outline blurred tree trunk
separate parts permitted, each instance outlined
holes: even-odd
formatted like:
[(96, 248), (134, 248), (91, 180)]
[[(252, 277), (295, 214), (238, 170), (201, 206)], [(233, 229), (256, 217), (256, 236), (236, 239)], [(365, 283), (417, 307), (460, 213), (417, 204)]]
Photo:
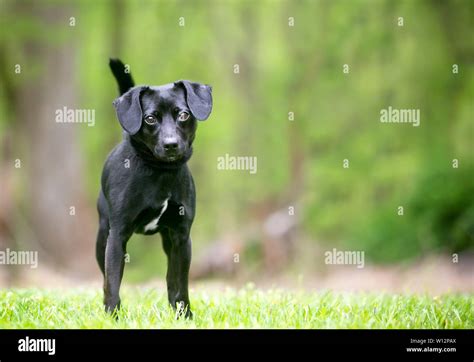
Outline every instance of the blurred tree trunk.
[[(77, 138), (79, 128), (87, 125), (78, 123), (56, 123), (56, 110), (65, 108), (87, 108), (77, 107), (75, 49), (74, 33), (76, 29), (69, 24), (69, 18), (78, 13), (68, 5), (55, 6), (38, 3), (20, 3), (18, 11), (34, 21), (45, 25), (46, 30), (53, 37), (58, 30), (71, 35), (64, 43), (60, 41), (57, 47), (43, 47), (38, 37), (23, 43), (25, 59), (20, 60), (22, 72), (29, 74), (28, 79), (32, 79), (31, 75), (33, 66), (40, 68), (34, 82), (21, 82), (17, 89), (17, 93), (13, 119), (21, 128), (27, 151), (26, 159), (21, 162), (28, 181), (28, 193), (26, 199), (30, 222), (37, 245), (31, 245), (31, 250), (39, 250), (39, 267), (45, 262), (51, 262), (55, 267), (81, 273), (92, 270), (95, 260), (93, 255), (94, 235), (91, 207), (87, 204), (83, 188), (84, 170)], [(25, 242), (33, 244), (33, 239)]]

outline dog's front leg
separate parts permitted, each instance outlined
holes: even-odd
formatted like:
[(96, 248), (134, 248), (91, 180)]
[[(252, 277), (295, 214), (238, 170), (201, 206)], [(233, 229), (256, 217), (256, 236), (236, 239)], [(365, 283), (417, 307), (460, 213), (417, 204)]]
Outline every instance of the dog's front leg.
[(105, 272), (104, 295), (104, 300), (105, 310), (110, 313), (115, 312), (113, 311), (120, 309), (120, 301), (119, 290), (123, 274), (125, 261), (124, 258), (126, 250), (126, 244), (130, 236), (130, 234), (119, 231), (112, 228), (109, 233), (105, 254)]
[(184, 235), (182, 233), (171, 230), (167, 233), (163, 233), (163, 245), (168, 258), (167, 279), (168, 300), (172, 307), (178, 311), (178, 316), (184, 314), (186, 318), (192, 318), (192, 311), (191, 313), (188, 291), (188, 281), (191, 258), (191, 240), (188, 234)]

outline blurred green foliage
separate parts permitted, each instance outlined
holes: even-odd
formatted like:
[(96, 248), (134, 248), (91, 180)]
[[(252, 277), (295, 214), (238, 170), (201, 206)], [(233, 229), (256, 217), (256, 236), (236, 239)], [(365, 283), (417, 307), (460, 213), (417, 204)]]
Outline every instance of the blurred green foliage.
[[(213, 85), (214, 109), (210, 119), (200, 124), (190, 165), (197, 185), (197, 219), (192, 232), (196, 250), (227, 233), (241, 234), (255, 223), (254, 208), (266, 203), (280, 208), (295, 204), (304, 231), (313, 241), (366, 251), (366, 257), (377, 261), (394, 261), (436, 250), (459, 251), (474, 246), (473, 133), (474, 56), (473, 29), (474, 2), (468, 0), (436, 1), (354, 1), (208, 0), (186, 1), (94, 1), (78, 0), (68, 3), (69, 14), (76, 17), (76, 27), (58, 31), (58, 24), (37, 24), (34, 19), (14, 19), (2, 12), (2, 39), (10, 64), (20, 55), (21, 43), (35, 39), (46, 47), (74, 41), (77, 73), (70, 75), (80, 86), (80, 107), (96, 109), (96, 127), (80, 127), (80, 137), (88, 172), (84, 180), (91, 203), (95, 202), (103, 160), (113, 145), (120, 140), (121, 130), (113, 112), (112, 101), (117, 95), (115, 82), (108, 69), (108, 57), (117, 56), (129, 64), (136, 83), (164, 84), (179, 79), (190, 79)], [(258, 174), (217, 170), (216, 159), (226, 154), (258, 157)], [(380, 110), (388, 107), (421, 109), (421, 125), (385, 124), (379, 121)], [(155, 241), (144, 240), (130, 245), (136, 256), (148, 260), (149, 270), (161, 264), (149, 247), (161, 248)], [(2, 128), (15, 125), (8, 117), (2, 117)], [(459, 64), (459, 74), (452, 74), (452, 64)], [(404, 206), (404, 217), (396, 214), (399, 205)], [(2, 1), (2, 8), (14, 7), (11, 2)], [(452, 168), (452, 159), (459, 159), (459, 168)], [(295, 121), (288, 121), (288, 112), (294, 112)], [(344, 159), (349, 159), (350, 168), (342, 168)], [(349, 65), (349, 74), (343, 73), (343, 64)], [(404, 26), (398, 26), (399, 16), (404, 18)], [(49, 6), (59, 6), (62, 2), (48, 2)], [(234, 64), (239, 64), (239, 74), (234, 73)], [(294, 26), (289, 26), (289, 17), (294, 17)], [(185, 26), (179, 26), (180, 17), (184, 18)]]

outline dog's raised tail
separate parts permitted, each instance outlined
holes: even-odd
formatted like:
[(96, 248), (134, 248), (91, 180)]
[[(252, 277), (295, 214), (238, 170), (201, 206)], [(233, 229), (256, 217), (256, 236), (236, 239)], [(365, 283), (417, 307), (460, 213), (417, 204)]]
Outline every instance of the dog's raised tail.
[(128, 67), (126, 67), (120, 59), (116, 59), (110, 58), (109, 65), (113, 74), (117, 81), (119, 88), (120, 96), (126, 92), (131, 88), (134, 87), (134, 82)]

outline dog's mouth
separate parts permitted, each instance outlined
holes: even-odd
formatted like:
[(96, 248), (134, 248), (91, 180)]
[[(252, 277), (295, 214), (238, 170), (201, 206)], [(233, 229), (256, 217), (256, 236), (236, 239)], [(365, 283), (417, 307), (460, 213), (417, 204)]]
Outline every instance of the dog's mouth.
[(169, 163), (173, 162), (178, 161), (183, 158), (183, 155), (180, 153), (164, 153), (166, 154), (155, 153), (155, 158), (162, 162), (166, 162)]
[(174, 162), (179, 160), (183, 157), (182, 153), (177, 150), (169, 150), (167, 151), (162, 149), (158, 147), (156, 147), (152, 152), (153, 155), (155, 159), (161, 162), (169, 163)]
[(173, 162), (179, 160), (182, 156), (176, 154), (174, 155), (169, 155), (165, 156), (165, 161), (168, 162)]
[(150, 147), (149, 149), (153, 158), (153, 159), (159, 163), (166, 164), (170, 164), (171, 167), (174, 164), (178, 165), (187, 162), (190, 158), (192, 154), (192, 147), (186, 147), (183, 149), (169, 150), (165, 150), (159, 147), (155, 147), (152, 152)]

